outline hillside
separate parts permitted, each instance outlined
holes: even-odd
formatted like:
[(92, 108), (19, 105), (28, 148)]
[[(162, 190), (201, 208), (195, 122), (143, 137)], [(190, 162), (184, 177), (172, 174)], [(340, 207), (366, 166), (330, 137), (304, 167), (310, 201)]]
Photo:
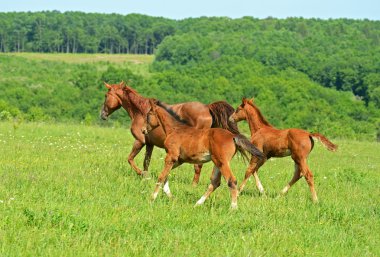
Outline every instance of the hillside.
[[(1, 91), (0, 106), (3, 119), (21, 115), (28, 120), (84, 121), (90, 124), (96, 122), (104, 91), (102, 82), (118, 83), (122, 80), (130, 80), (134, 88), (146, 97), (156, 97), (168, 102), (192, 101), (196, 100), (206, 103), (218, 100), (226, 100), (236, 107), (243, 97), (254, 97), (269, 121), (278, 128), (295, 127), (322, 132), (330, 136), (373, 140), (380, 137), (380, 21), (339, 19), (335, 20), (304, 19), (300, 18), (277, 19), (273, 18), (259, 19), (248, 17), (233, 19), (222, 17), (187, 19), (178, 21), (141, 15), (87, 14), (75, 12), (41, 12), (37, 13), (0, 13), (2, 25), (0, 32), (0, 51), (32, 51), (40, 53), (1, 55), (0, 68), (3, 76), (0, 83)], [(112, 117), (119, 123), (129, 119), (124, 112), (120, 111)], [(22, 32), (17, 29), (17, 25), (26, 28)], [(137, 53), (141, 55), (126, 55), (121, 53)], [(114, 53), (108, 56), (100, 53)]]

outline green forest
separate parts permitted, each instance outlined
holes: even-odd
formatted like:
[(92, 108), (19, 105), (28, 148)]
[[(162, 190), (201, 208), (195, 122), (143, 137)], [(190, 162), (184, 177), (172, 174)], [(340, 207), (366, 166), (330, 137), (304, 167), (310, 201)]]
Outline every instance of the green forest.
[[(259, 19), (248, 17), (233, 19), (222, 17), (207, 17), (173, 20), (136, 14), (125, 15), (54, 11), (30, 13), (0, 13), (0, 81), (0, 120), (16, 118), (33, 121), (83, 122), (87, 124), (101, 124), (97, 117), (106, 92), (102, 82), (116, 83), (127, 80), (142, 96), (158, 98), (169, 103), (197, 100), (206, 103), (218, 100), (226, 100), (235, 107), (240, 103), (242, 97), (253, 97), (267, 119), (277, 128), (296, 127), (321, 132), (331, 137), (374, 140), (380, 139), (380, 21), (341, 19), (328, 20), (295, 18), (279, 19), (273, 18)], [(87, 54), (131, 54), (152, 55), (152, 61), (148, 64), (114, 63), (109, 61), (77, 63), (26, 58), (23, 54), (15, 56), (15, 52), (61, 53), (82, 55)], [(123, 123), (129, 121), (125, 111), (118, 111), (112, 118), (113, 122)]]

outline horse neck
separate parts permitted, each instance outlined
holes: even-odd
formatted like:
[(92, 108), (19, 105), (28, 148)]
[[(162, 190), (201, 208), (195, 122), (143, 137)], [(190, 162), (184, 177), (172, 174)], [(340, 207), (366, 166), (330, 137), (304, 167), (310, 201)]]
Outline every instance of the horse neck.
[(264, 118), (261, 113), (257, 108), (250, 105), (246, 105), (247, 107), (245, 108), (247, 120), (251, 132), (251, 136), (255, 133), (262, 128), (267, 127), (272, 127)]
[(148, 111), (149, 104), (147, 99), (143, 97), (132, 91), (123, 91), (123, 95), (119, 95), (120, 98), (122, 103), (122, 107), (126, 110), (129, 115), (131, 119), (133, 119), (138, 115), (146, 115)]
[(167, 136), (177, 129), (183, 127), (184, 125), (179, 122), (167, 112), (167, 111), (160, 107), (157, 107), (156, 112), (157, 116), (164, 131)]

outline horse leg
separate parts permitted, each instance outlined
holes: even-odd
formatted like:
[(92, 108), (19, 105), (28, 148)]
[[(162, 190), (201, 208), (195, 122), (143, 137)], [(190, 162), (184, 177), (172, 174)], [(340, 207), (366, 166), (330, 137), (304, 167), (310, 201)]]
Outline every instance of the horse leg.
[(318, 202), (318, 199), (316, 191), (314, 185), (314, 178), (313, 174), (306, 163), (306, 159), (303, 166), (301, 166), (301, 169), (303, 169), (304, 176), (309, 186), (313, 202), (316, 203)]
[(171, 198), (172, 196), (169, 186), (169, 183), (168, 178), (164, 184), (163, 190), (168, 197)]
[(150, 162), (153, 149), (154, 146), (150, 144), (146, 144), (146, 151), (144, 161), (143, 168), (144, 166), (144, 172), (143, 170), (142, 175), (148, 177), (149, 173), (148, 174), (148, 169)]
[(258, 189), (262, 195), (264, 193), (264, 189), (258, 176), (258, 169), (264, 164), (265, 160), (259, 161), (256, 157), (252, 156), (248, 167), (247, 168), (245, 175), (245, 177), (240, 186), (239, 191), (240, 192), (242, 192), (250, 176), (253, 174), (256, 182), (256, 185)]
[(168, 154), (167, 155), (165, 158), (165, 164), (164, 168), (158, 178), (155, 189), (152, 195), (152, 200), (154, 200), (156, 199), (162, 185), (163, 184), (164, 184), (165, 190), (164, 190), (166, 194), (170, 197), (171, 197), (171, 195), (167, 178), (171, 169), (172, 169), (175, 164), (177, 164), (176, 167), (180, 165), (177, 162), (177, 158)]
[(302, 174), (305, 178), (309, 186), (311, 193), (313, 202), (317, 202), (318, 200), (316, 192), (314, 186), (314, 182), (313, 175), (306, 162), (306, 159), (302, 159), (301, 161), (295, 163), (295, 170), (294, 175), (292, 179), (285, 188), (281, 191), (283, 195), (284, 194), (288, 193), (287, 192), (293, 184), (297, 182), (302, 176)]
[(285, 186), (281, 192), (282, 195), (285, 195), (288, 191), (292, 185), (294, 185), (301, 177), (301, 170), (299, 164), (298, 165), (295, 161), (295, 167), (293, 176), (289, 183)]
[[(169, 182), (167, 177), (166, 180), (164, 184), (163, 190), (168, 197), (171, 198), (172, 196), (171, 191), (169, 187)], [(182, 164), (183, 163), (181, 163), (177, 161), (178, 162), (175, 162), (171, 169), (171, 170), (174, 169)]]
[(194, 175), (192, 183), (193, 186), (196, 186), (199, 182), (200, 175), (203, 164), (194, 164)]
[(142, 172), (137, 166), (134, 161), (135, 156), (139, 153), (145, 144), (138, 140), (135, 140), (133, 145), (132, 150), (128, 157), (128, 162), (131, 166), (134, 171), (139, 175), (143, 174), (142, 173)]
[(221, 180), (221, 173), (218, 167), (214, 166), (211, 177), (210, 178), (211, 183), (210, 184), (204, 195), (199, 199), (195, 205), (196, 206), (202, 205), (209, 196), (214, 190), (220, 186)]
[(230, 168), (228, 164), (229, 163), (225, 164), (222, 164), (222, 167), (221, 165), (220, 170), (223, 176), (227, 182), (228, 186), (230, 190), (231, 196), (231, 208), (233, 209), (237, 209), (237, 200), (238, 194), (237, 185), (237, 181)]

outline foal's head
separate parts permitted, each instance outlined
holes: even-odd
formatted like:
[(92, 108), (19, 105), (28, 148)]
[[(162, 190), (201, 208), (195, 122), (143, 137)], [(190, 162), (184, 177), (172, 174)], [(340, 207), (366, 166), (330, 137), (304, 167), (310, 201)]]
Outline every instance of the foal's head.
[(142, 133), (146, 135), (147, 134), (151, 131), (156, 128), (160, 125), (159, 120), (157, 116), (156, 110), (157, 108), (156, 104), (157, 100), (153, 99), (149, 99), (150, 108), (146, 116), (146, 118), (143, 126), (142, 127)]
[(101, 113), (100, 115), (103, 120), (106, 120), (108, 117), (110, 115), (115, 111), (120, 108), (122, 104), (121, 100), (119, 96), (123, 94), (123, 91), (125, 87), (125, 82), (123, 81), (118, 84), (107, 84), (105, 81), (104, 83), (108, 91), (105, 95), (105, 99), (104, 103), (102, 107)]
[(253, 99), (242, 98), (242, 102), (237, 108), (233, 114), (229, 117), (229, 120), (232, 122), (238, 122), (242, 120), (246, 120), (247, 118), (246, 113), (244, 110), (244, 108), (246, 104), (250, 104), (253, 105)]

